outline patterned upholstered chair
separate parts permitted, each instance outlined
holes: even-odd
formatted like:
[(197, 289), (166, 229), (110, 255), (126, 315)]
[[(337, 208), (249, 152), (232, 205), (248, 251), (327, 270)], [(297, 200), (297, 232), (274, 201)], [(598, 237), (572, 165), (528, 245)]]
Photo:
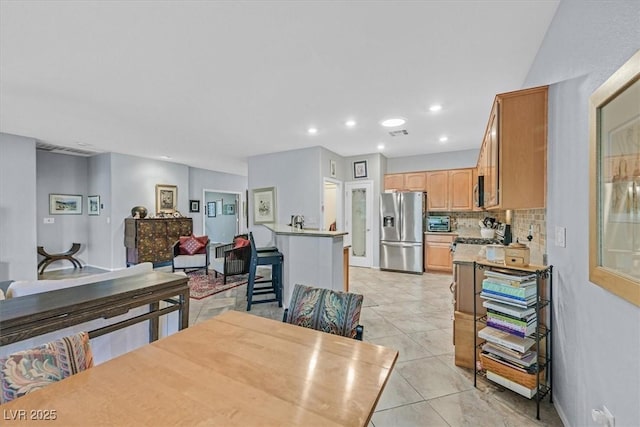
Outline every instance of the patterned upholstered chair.
[(209, 260), (209, 254), (210, 242), (208, 236), (191, 236), (182, 236), (173, 245), (172, 250), (173, 254), (172, 261), (172, 270), (174, 273), (176, 269), (196, 271), (203, 268), (208, 276)]
[(88, 333), (82, 332), (70, 336), (55, 340), (38, 347), (14, 353), (5, 358), (0, 358), (0, 404), (7, 402), (70, 376), (93, 366), (93, 357), (89, 341)]
[(226, 284), (227, 277), (236, 275), (249, 273), (251, 250), (250, 243), (246, 235), (239, 235), (234, 237), (234, 242), (215, 246), (215, 257), (211, 262), (210, 267), (215, 271), (215, 278), (219, 273), (224, 275), (223, 282)]
[(284, 312), (283, 322), (318, 330), (329, 333), (363, 340), (363, 326), (358, 324), (363, 300), (363, 295), (353, 293), (334, 291), (329, 289), (319, 288), (296, 284), (294, 288), (289, 306)]

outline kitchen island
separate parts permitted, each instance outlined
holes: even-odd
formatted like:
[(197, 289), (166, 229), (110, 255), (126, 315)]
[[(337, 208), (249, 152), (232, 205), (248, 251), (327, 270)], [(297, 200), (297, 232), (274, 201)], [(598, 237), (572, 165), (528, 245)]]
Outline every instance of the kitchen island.
[(275, 244), (284, 255), (283, 278), (283, 307), (288, 307), (294, 284), (301, 284), (341, 291), (344, 287), (344, 236), (348, 233), (343, 231), (331, 231), (311, 229), (302, 229), (280, 224), (263, 224), (273, 233)]

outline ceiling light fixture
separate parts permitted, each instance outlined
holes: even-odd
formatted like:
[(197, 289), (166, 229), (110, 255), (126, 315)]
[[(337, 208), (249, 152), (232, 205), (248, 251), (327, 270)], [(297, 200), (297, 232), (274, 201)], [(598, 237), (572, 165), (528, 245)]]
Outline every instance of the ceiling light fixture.
[(169, 156), (164, 155), (160, 156), (161, 159), (168, 160), (172, 158)]
[(318, 129), (314, 127), (310, 127), (308, 130), (308, 133), (314, 135), (312, 134), (317, 134), (318, 130)]
[(377, 145), (377, 149), (381, 151), (385, 148), (384, 144), (381, 143)]
[(435, 105), (430, 106), (429, 111), (434, 112), (440, 111), (442, 108), (442, 106), (438, 104), (433, 104)]
[(440, 142), (444, 142), (448, 141), (448, 137), (447, 136), (443, 136), (439, 138), (439, 140)]
[(354, 127), (356, 124), (355, 120), (349, 120), (345, 122), (345, 125), (348, 127)]
[(381, 125), (385, 127), (393, 127), (400, 126), (406, 123), (406, 119), (399, 117), (395, 117), (397, 118), (390, 118), (385, 120), (381, 122)]

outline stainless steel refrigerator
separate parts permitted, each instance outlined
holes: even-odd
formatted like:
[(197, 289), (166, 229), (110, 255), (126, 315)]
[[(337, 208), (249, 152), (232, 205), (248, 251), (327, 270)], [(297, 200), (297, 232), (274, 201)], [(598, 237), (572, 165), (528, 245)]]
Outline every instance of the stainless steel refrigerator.
[(380, 268), (384, 270), (395, 270), (423, 274), (423, 247), (424, 225), (426, 194), (421, 192), (403, 192), (401, 193), (385, 193), (381, 194), (380, 202), (381, 228), (380, 234), (381, 238), (380, 247)]

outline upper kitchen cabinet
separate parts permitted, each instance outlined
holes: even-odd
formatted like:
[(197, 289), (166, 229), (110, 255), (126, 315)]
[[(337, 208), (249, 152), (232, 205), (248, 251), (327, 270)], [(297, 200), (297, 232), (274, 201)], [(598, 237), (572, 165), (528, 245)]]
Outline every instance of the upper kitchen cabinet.
[(399, 173), (397, 174), (386, 174), (384, 177), (384, 190), (389, 190), (404, 191), (404, 173)]
[(405, 190), (408, 191), (422, 191), (422, 192), (426, 191), (426, 172), (412, 172), (410, 173), (405, 173), (404, 178)]
[(473, 169), (458, 169), (449, 171), (449, 202), (451, 211), (461, 211), (470, 210), (473, 208), (472, 197)]
[(485, 209), (530, 209), (546, 207), (546, 167), (547, 145), (547, 98), (548, 86), (534, 88), (497, 95), (494, 102), (478, 161), (478, 176), (484, 176), (484, 194), (483, 201)]
[(384, 178), (384, 190), (407, 191), (426, 191), (426, 176), (425, 172), (411, 172), (409, 173), (386, 174)]
[(448, 180), (449, 175), (447, 170), (440, 171), (426, 172), (427, 192), (427, 202), (429, 211), (449, 211), (449, 195), (448, 197), (449, 189)]
[(473, 209), (472, 195), (473, 169), (457, 169), (453, 170), (447, 170), (427, 172), (426, 177), (427, 201), (429, 211), (467, 211)]

